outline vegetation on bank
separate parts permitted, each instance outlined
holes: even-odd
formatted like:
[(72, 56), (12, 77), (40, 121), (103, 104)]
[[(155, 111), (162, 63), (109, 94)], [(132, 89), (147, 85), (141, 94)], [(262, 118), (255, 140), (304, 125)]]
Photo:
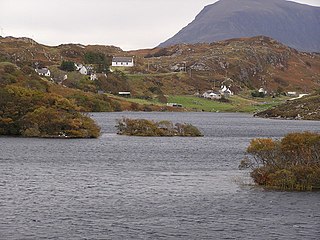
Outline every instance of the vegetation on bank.
[(174, 124), (170, 121), (159, 121), (159, 122), (143, 119), (135, 119), (123, 118), (117, 121), (118, 134), (122, 135), (137, 136), (153, 136), (158, 137), (162, 136), (167, 137), (171, 136), (194, 137), (198, 137), (203, 136), (201, 132), (194, 126), (190, 124), (182, 123), (184, 124), (178, 123)]
[(0, 135), (9, 135), (29, 137), (58, 137), (81, 138), (95, 138), (99, 136), (100, 132), (100, 128), (96, 125), (92, 119), (78, 112), (78, 108), (66, 99), (54, 94), (45, 94), (41, 92), (20, 87), (9, 86), (9, 87), (0, 88)]
[(267, 118), (278, 118), (285, 119), (308, 120), (320, 120), (320, 89), (316, 93), (303, 97), (299, 99), (288, 101), (280, 105), (255, 114), (255, 116)]
[(100, 132), (100, 128), (96, 125), (94, 121), (85, 115), (79, 112), (79, 107), (69, 100), (59, 95), (49, 92), (50, 84), (40, 78), (27, 68), (20, 70), (14, 65), (9, 63), (0, 63), (0, 135), (8, 135), (30, 137), (52, 137), (85, 138), (94, 138), (99, 136)]
[(295, 190), (299, 191), (314, 190), (320, 190), (320, 133), (315, 133), (305, 132), (303, 133), (293, 133), (286, 135), (282, 140), (262, 139), (253, 139), (247, 149), (247, 153), (252, 157), (243, 160), (239, 167), (242, 168), (252, 168), (251, 176), (256, 184), (269, 188), (281, 190)]

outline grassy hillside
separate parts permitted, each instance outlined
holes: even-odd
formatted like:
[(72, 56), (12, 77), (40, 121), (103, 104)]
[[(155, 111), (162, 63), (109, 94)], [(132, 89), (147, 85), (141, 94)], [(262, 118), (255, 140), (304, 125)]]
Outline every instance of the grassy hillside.
[[(50, 47), (39, 44), (28, 38), (9, 38), (0, 38), (0, 61), (8, 61), (17, 65), (24, 74), (29, 74), (31, 79), (18, 83), (28, 88), (39, 88), (39, 77), (32, 71), (36, 67), (47, 66), (52, 74), (51, 79), (47, 78), (46, 84), (41, 85), (42, 90), (60, 95), (71, 101), (83, 111), (118, 111), (127, 110), (148, 111), (152, 110), (163, 111), (180, 109), (166, 107), (166, 102), (175, 102), (181, 104), (189, 110), (204, 111), (230, 111), (253, 112), (260, 111), (279, 104), (287, 98), (282, 97), (285, 92), (294, 91), (301, 93), (309, 93), (320, 87), (320, 54), (303, 53), (287, 47), (272, 39), (265, 37), (258, 37), (229, 40), (210, 44), (178, 45), (165, 48), (146, 49), (127, 52), (113, 46), (85, 46), (74, 44), (61, 45), (56, 47)], [(113, 68), (109, 71), (97, 74), (98, 80), (91, 81), (89, 76), (82, 75), (75, 71), (71, 72), (61, 71), (60, 66), (63, 60), (85, 64), (96, 68), (98, 64), (92, 64), (94, 59), (103, 58), (104, 64), (110, 64), (112, 56), (134, 56), (135, 66), (131, 68)], [(235, 94), (228, 102), (223, 102), (201, 99), (193, 96), (197, 93), (202, 93), (208, 90), (219, 90), (222, 85), (228, 85)], [(250, 92), (258, 89), (262, 87), (277, 98), (251, 98)], [(131, 91), (131, 98), (122, 98), (116, 95), (121, 91)], [(102, 91), (106, 94), (96, 94)]]
[(24, 72), (20, 70), (14, 65), (10, 63), (0, 63), (0, 135), (10, 135), (30, 137), (50, 137), (87, 138), (98, 137), (100, 133), (100, 128), (96, 125), (92, 119), (79, 112), (80, 109), (71, 101), (57, 94), (50, 92), (50, 84), (32, 73), (34, 72), (25, 72), (29, 69), (24, 69)]
[[(310, 92), (320, 87), (320, 55), (299, 52), (284, 45), (272, 39), (265, 37), (254, 37), (252, 38), (235, 39), (209, 44), (196, 44), (190, 45), (182, 44), (164, 48), (157, 48), (149, 50), (141, 50), (129, 52), (133, 55), (136, 55), (136, 67), (129, 69), (129, 81), (139, 81), (139, 87), (143, 86), (144, 89), (148, 89), (152, 85), (157, 87), (166, 94), (174, 94), (179, 95), (192, 94), (214, 88), (218, 88), (223, 84), (231, 85), (231, 89), (237, 94), (245, 90), (259, 89), (261, 87), (265, 88), (269, 93), (279, 93), (289, 91), (296, 91), (300, 93)], [(131, 85), (135, 91), (136, 85)]]
[(31, 68), (27, 66), (21, 68), (9, 62), (0, 62), (0, 135), (9, 135), (31, 137), (52, 137), (85, 138), (98, 137), (100, 133), (100, 129), (94, 122), (94, 121), (81, 112), (93, 112), (106, 111), (106, 112), (127, 110), (144, 111), (166, 111), (175, 109), (162, 105), (153, 105), (142, 103), (130, 102), (123, 98), (115, 97), (109, 94), (99, 94), (92, 92), (86, 92), (79, 89), (71, 88), (53, 82), (47, 78), (42, 78)]
[(274, 118), (294, 119), (305, 120), (320, 120), (320, 90), (319, 92), (304, 97), (300, 99), (293, 100), (267, 110), (258, 113), (255, 115), (259, 117)]
[[(0, 60), (14, 63), (21, 67), (26, 65), (34, 67), (36, 63), (40, 65), (55, 69), (65, 60), (86, 64), (91, 54), (103, 54), (110, 65), (112, 56), (134, 56), (136, 66), (132, 68), (117, 68), (115, 72), (107, 74), (107, 79), (99, 78), (101, 82), (94, 85), (81, 80), (82, 76), (75, 76), (68, 72), (68, 80), (65, 84), (70, 87), (90, 91), (103, 90), (107, 92), (115, 93), (119, 91), (130, 90), (134, 98), (155, 99), (164, 95), (191, 95), (214, 88), (218, 89), (223, 84), (230, 85), (232, 90), (237, 94), (243, 91), (265, 88), (269, 93), (279, 93), (289, 91), (296, 91), (300, 93), (310, 92), (320, 87), (320, 55), (308, 53), (299, 52), (267, 37), (255, 37), (251, 38), (235, 39), (209, 44), (198, 44), (190, 45), (182, 44), (164, 48), (156, 48), (125, 52), (119, 48), (111, 46), (85, 46), (74, 44), (62, 45), (55, 47), (44, 46), (26, 38), (0, 38)], [(53, 71), (53, 75), (60, 75), (65, 73)]]

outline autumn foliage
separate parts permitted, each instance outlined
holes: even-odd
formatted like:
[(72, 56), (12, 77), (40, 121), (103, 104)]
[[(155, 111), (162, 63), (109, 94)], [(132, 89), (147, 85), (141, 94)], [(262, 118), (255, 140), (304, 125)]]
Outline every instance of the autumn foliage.
[(251, 157), (242, 161), (240, 166), (252, 168), (251, 176), (258, 185), (284, 190), (309, 190), (320, 189), (320, 133), (315, 133), (305, 132), (303, 133), (292, 133), (285, 136), (282, 140), (262, 139), (256, 139), (252, 140), (247, 150)]
[(96, 125), (94, 121), (87, 116), (79, 112), (79, 108), (71, 101), (57, 94), (47, 92), (48, 83), (42, 80), (31, 72), (28, 78), (21, 76), (21, 72), (14, 64), (4, 63), (0, 64), (0, 135), (7, 135), (31, 137), (48, 137), (89, 138), (98, 137), (100, 133), (100, 128)]
[(75, 106), (68, 100), (53, 94), (44, 94), (40, 92), (19, 87), (9, 86), (11, 87), (0, 88), (0, 135), (19, 135), (29, 137), (86, 137), (84, 138), (98, 137), (100, 132), (99, 128), (92, 119), (78, 112)]
[(117, 127), (118, 129), (118, 134), (122, 135), (137, 136), (175, 136), (192, 137), (196, 137), (203, 136), (199, 130), (194, 126), (190, 124), (184, 124), (178, 123), (174, 124), (169, 121), (159, 121), (159, 122), (143, 119), (135, 119), (123, 118), (118, 121)]

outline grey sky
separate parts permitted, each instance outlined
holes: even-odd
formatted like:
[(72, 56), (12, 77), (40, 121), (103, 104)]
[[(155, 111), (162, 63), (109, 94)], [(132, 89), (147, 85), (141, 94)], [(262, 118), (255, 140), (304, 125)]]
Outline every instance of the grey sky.
[[(0, 21), (1, 35), (20, 37), (24, 36), (30, 37), (39, 42), (48, 45), (58, 45), (62, 43), (70, 43), (93, 44), (114, 45), (120, 47), (124, 50), (146, 48), (152, 48), (172, 36), (194, 19), (195, 16), (207, 5), (215, 2), (218, 0), (88, 0), (79, 0), (75, 1), (71, 0), (0, 0)], [(294, 1), (316, 6), (320, 6), (320, 0), (296, 0)]]

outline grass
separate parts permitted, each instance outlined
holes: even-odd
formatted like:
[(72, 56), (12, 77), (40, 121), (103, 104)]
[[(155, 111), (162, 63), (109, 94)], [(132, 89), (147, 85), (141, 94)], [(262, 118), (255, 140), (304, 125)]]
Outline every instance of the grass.
[(251, 113), (264, 110), (276, 105), (280, 104), (283, 100), (281, 98), (276, 100), (271, 98), (255, 99), (246, 98), (242, 96), (238, 95), (237, 96), (233, 96), (229, 98), (230, 102), (225, 103), (214, 100), (205, 99), (194, 96), (169, 96), (168, 102), (176, 103), (181, 104), (186, 108), (199, 111), (214, 112), (244, 112)]
[(165, 106), (166, 104), (161, 103), (155, 100), (148, 100), (136, 98), (127, 98), (114, 95), (110, 94), (105, 93), (107, 94), (106, 95), (114, 99), (117, 99), (130, 102), (135, 103), (141, 104), (144, 105), (149, 105), (151, 104), (161, 106)]
[[(225, 103), (214, 100), (205, 99), (194, 96), (178, 95), (171, 95), (167, 98), (169, 103), (175, 103), (182, 104), (182, 106), (190, 111), (220, 112), (237, 112), (252, 113), (262, 111), (272, 107), (278, 105), (283, 102), (287, 98), (270, 98), (272, 97), (264, 98), (251, 98), (239, 95), (233, 96), (229, 98), (230, 102)], [(136, 103), (144, 105), (148, 105), (165, 106), (166, 104), (161, 103), (156, 100), (149, 100), (134, 98), (126, 98), (109, 94), (106, 95), (115, 99), (124, 100), (129, 102)]]

